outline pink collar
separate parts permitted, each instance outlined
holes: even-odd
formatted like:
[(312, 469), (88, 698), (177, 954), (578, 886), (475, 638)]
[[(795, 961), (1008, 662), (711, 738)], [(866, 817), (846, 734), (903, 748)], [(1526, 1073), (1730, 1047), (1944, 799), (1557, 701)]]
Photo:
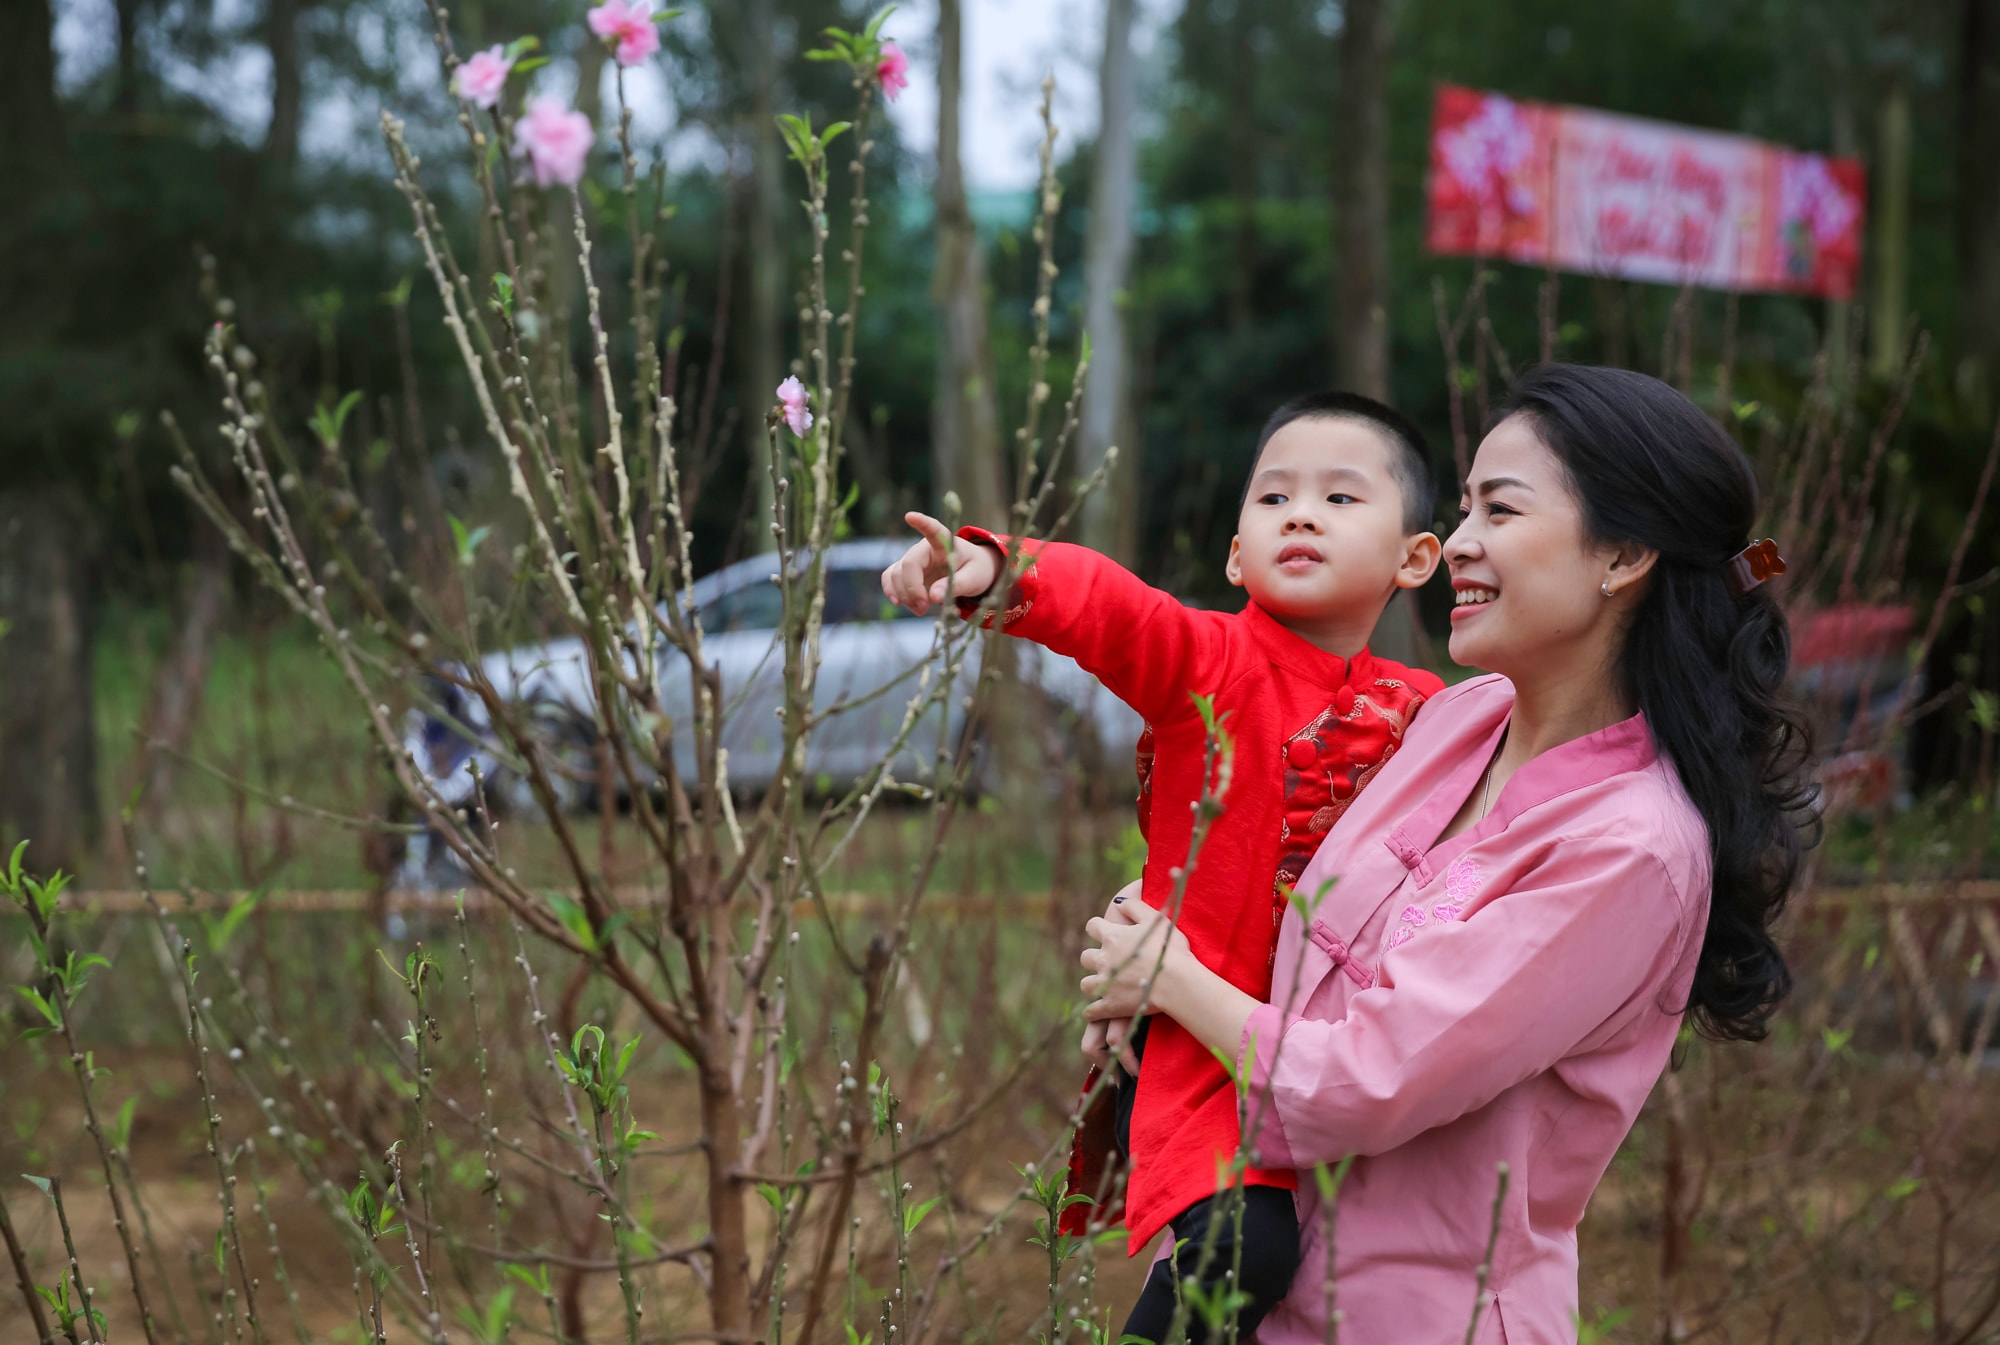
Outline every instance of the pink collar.
[(1440, 846), (1438, 838), (1478, 785), (1511, 720), (1513, 701), (1510, 684), (1504, 697), (1496, 696), (1477, 708), (1466, 706), (1470, 714), (1491, 714), (1494, 720), (1423, 806), (1384, 840), (1408, 869), (1428, 869), (1447, 862), (1455, 854), (1505, 829), (1514, 818), (1550, 800), (1622, 774), (1645, 770), (1658, 758), (1643, 712), (1542, 753), (1522, 766), (1500, 791), (1487, 817)]

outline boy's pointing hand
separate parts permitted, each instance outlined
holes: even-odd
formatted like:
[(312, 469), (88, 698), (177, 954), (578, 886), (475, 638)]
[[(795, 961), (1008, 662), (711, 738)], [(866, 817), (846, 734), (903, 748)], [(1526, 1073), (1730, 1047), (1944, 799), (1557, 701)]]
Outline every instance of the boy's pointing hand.
[(1001, 558), (993, 548), (976, 543), (954, 540), (945, 525), (927, 515), (912, 510), (904, 520), (924, 537), (882, 573), (882, 589), (888, 600), (919, 615), (927, 613), (933, 603), (943, 603), (948, 588), (958, 598), (978, 598), (989, 590), (998, 577)]

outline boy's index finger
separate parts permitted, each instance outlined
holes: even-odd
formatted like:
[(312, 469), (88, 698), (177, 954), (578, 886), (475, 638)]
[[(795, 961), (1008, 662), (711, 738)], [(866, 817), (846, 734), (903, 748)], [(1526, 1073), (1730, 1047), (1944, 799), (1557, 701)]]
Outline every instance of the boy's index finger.
[(941, 555), (948, 550), (950, 531), (938, 520), (916, 510), (905, 514), (906, 523), (925, 537)]

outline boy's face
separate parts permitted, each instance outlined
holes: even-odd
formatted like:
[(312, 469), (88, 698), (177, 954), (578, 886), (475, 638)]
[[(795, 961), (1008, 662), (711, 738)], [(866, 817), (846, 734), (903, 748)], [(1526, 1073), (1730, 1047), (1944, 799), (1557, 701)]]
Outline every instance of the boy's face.
[(1227, 576), (1266, 611), (1282, 620), (1375, 619), (1397, 587), (1420, 587), (1437, 567), (1439, 543), (1431, 533), (1405, 534), (1403, 491), (1392, 469), (1394, 447), (1380, 431), (1359, 420), (1305, 417), (1284, 425), (1269, 439), (1257, 464), (1227, 564)]

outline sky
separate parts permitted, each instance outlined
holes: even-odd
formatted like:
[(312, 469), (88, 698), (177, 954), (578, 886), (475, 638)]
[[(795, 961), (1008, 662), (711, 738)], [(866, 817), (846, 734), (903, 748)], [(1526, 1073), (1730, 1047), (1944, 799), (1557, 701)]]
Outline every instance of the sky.
[[(968, 185), (977, 192), (1007, 192), (1031, 186), (1037, 175), (1039, 81), (1049, 72), (1057, 77), (1058, 158), (1094, 135), (1097, 118), (1097, 68), (1102, 46), (1103, 0), (964, 0), (965, 98), (962, 125), (962, 151)], [(906, 146), (926, 158), (935, 144), (937, 108), (935, 64), (936, 0), (912, 0), (891, 16), (883, 33), (898, 40), (910, 59), (910, 86), (888, 110)], [(245, 43), (227, 63), (162, 72), (174, 86), (209, 98), (249, 135), (259, 134), (269, 109), (269, 61), (260, 47)], [(59, 82), (68, 89), (92, 78), (114, 58), (116, 0), (54, 0)], [(374, 108), (353, 107), (350, 100), (319, 99), (306, 112), (302, 146), (309, 156), (373, 151)], [(664, 76), (654, 70), (628, 82), (635, 106), (635, 129), (642, 143), (669, 135), (673, 120), (671, 94)], [(1138, 0), (1135, 49), (1142, 68), (1162, 55), (1161, 38), (1182, 0)], [(386, 56), (421, 66), (435, 59), (429, 45), (415, 29), (372, 35)], [(262, 0), (215, 0), (219, 27), (253, 23)], [(572, 94), (574, 75), (553, 65), (538, 77), (549, 89)], [(711, 147), (685, 141), (669, 146), (668, 161), (705, 154)], [(421, 18), (421, 0), (409, 0), (413, 18)]]

